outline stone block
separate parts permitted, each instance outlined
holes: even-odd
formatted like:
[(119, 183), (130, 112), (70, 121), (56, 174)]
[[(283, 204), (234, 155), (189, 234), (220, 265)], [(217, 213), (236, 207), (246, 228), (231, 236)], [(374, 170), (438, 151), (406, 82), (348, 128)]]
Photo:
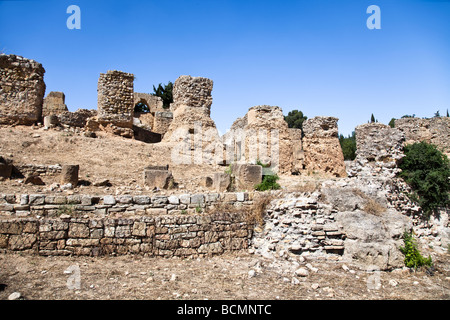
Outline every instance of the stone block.
[(172, 195), (168, 197), (168, 200), (170, 204), (178, 205), (180, 203), (180, 199), (176, 196), (174, 195)]
[(35, 243), (36, 243), (37, 239), (35, 234), (23, 234), (21, 235), (12, 235), (9, 237), (8, 246), (10, 250), (18, 250), (31, 249)]
[(231, 167), (232, 173), (235, 178), (236, 188), (239, 190), (253, 190), (256, 184), (261, 183), (262, 179), (263, 172), (262, 170), (262, 166), (258, 165), (242, 164), (233, 164)]
[(190, 204), (190, 195), (188, 194), (182, 194), (178, 196), (181, 204), (185, 204), (186, 205)]
[(45, 202), (45, 197), (44, 195), (36, 194), (30, 194), (29, 197), (29, 204), (34, 206), (39, 205), (43, 205)]
[(12, 171), (12, 165), (8, 163), (4, 163), (0, 162), (0, 177), (9, 179), (11, 177)]
[(63, 165), (62, 168), (60, 178), (60, 183), (63, 184), (71, 183), (73, 187), (76, 187), (78, 183), (79, 165)]
[(84, 224), (80, 223), (70, 223), (68, 235), (72, 238), (88, 238), (90, 234), (88, 226)]
[(166, 170), (153, 170), (145, 169), (144, 172), (144, 185), (145, 185), (151, 188), (155, 188), (166, 189), (170, 187), (173, 182), (173, 177), (171, 172)]
[(190, 199), (191, 204), (197, 205), (201, 205), (205, 203), (205, 198), (203, 194), (193, 194), (195, 195), (191, 195), (191, 201)]
[(145, 222), (141, 222), (135, 221), (132, 228), (132, 235), (135, 236), (145, 236), (146, 234), (146, 224)]
[(53, 128), (58, 126), (59, 124), (59, 120), (57, 116), (55, 115), (47, 115), (49, 116), (45, 116), (43, 120), (44, 120), (44, 127), (47, 128)]
[(218, 192), (223, 192), (227, 191), (230, 186), (231, 182), (231, 178), (229, 174), (223, 173), (214, 173), (213, 179), (213, 183), (214, 189)]
[(103, 203), (106, 205), (115, 205), (116, 203), (116, 201), (114, 197), (115, 196), (109, 195), (103, 197)]
[(134, 203), (141, 205), (150, 204), (151, 202), (151, 198), (149, 196), (139, 195), (138, 196), (134, 196), (133, 199)]

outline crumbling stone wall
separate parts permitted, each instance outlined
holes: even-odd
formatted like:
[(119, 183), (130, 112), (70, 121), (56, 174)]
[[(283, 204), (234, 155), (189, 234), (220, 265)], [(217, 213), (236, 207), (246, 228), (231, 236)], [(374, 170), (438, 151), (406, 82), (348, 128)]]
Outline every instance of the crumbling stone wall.
[(224, 137), (224, 142), (226, 146), (227, 162), (233, 162), (254, 163), (258, 160), (265, 164), (270, 164), (272, 169), (276, 172), (286, 173), (292, 171), (293, 164), (292, 133), (289, 129), (280, 108), (276, 106), (261, 105), (252, 107), (243, 118), (235, 121), (230, 130)]
[(42, 117), (44, 117), (50, 115), (58, 115), (64, 112), (65, 112), (69, 111), (65, 103), (65, 96), (63, 92), (56, 92), (52, 91), (44, 98), (42, 112)]
[(174, 83), (173, 94), (174, 101), (170, 108), (173, 113), (173, 119), (167, 131), (164, 135), (163, 142), (175, 142), (176, 146), (172, 151), (172, 159), (180, 163), (191, 164), (208, 164), (215, 163), (223, 158), (222, 150), (222, 146), (215, 123), (210, 117), (210, 110), (212, 102), (211, 92), (213, 87), (213, 81), (209, 79), (200, 77), (194, 77), (183, 75), (178, 78)]
[(164, 111), (156, 111), (154, 117), (152, 131), (160, 134), (164, 136), (164, 135), (168, 130), (173, 119), (173, 114), (172, 112)]
[(338, 138), (338, 127), (337, 125), (338, 119), (333, 117), (314, 117), (303, 122), (303, 134), (304, 132), (303, 144), (305, 168), (309, 173), (318, 172), (331, 174), (338, 177), (346, 177), (346, 172), (343, 153)]
[(98, 82), (98, 120), (101, 122), (108, 122), (118, 127), (131, 128), (133, 124), (134, 103), (134, 98), (133, 94), (134, 90), (133, 86), (134, 78), (133, 74), (123, 72), (114, 70), (106, 73), (101, 73)]
[(329, 117), (315, 117), (304, 122), (303, 136), (300, 129), (288, 128), (280, 107), (263, 105), (250, 108), (247, 114), (234, 122), (229, 132), (224, 135), (223, 139), (226, 149), (226, 162), (254, 162), (259, 160), (263, 163), (271, 164), (271, 168), (276, 172), (289, 174), (312, 173), (325, 173), (340, 177), (346, 176), (344, 160), (338, 137), (337, 118)]
[(435, 145), (443, 152), (450, 156), (450, 118), (446, 117), (436, 117), (431, 119), (409, 118), (404, 118), (395, 120), (395, 127), (405, 134), (405, 138), (404, 145), (424, 141)]
[(359, 161), (368, 162), (391, 163), (395, 166), (395, 162), (403, 156), (403, 142), (406, 140), (403, 132), (396, 128), (391, 128), (390, 126), (379, 123), (369, 123), (358, 126), (355, 129), (356, 143), (356, 160)]
[(58, 118), (59, 124), (65, 125), (71, 127), (77, 127), (81, 128), (85, 127), (86, 124), (88, 119), (97, 115), (97, 110), (79, 109), (77, 111), (73, 112), (66, 111), (61, 113), (57, 116)]
[(30, 125), (41, 120), (42, 107), (45, 90), (44, 76), (45, 70), (41, 64), (35, 61), (18, 56), (1, 54), (0, 57), (0, 124), (17, 124)]

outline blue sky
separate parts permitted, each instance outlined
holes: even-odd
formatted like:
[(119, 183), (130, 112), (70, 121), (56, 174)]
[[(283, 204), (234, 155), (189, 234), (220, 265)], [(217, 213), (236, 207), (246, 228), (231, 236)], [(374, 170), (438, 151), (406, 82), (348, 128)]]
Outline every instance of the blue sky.
[[(450, 0), (419, 0), (397, 1), (374, 0), (244, 1), (233, 0), (161, 1), (102, 1), (98, 0), (44, 1), (0, 1), (0, 50), (37, 60), (46, 68), (45, 80), (48, 91), (64, 91), (69, 110), (97, 107), (97, 81), (100, 73), (110, 70), (119, 70), (135, 74), (135, 91), (151, 93), (153, 85), (174, 81), (180, 75), (187, 75), (208, 77), (214, 81), (212, 110), (211, 116), (222, 134), (229, 128), (235, 119), (244, 115), (250, 107), (262, 104), (281, 106), (285, 114), (297, 108), (309, 117), (324, 115), (339, 117), (339, 132), (348, 136), (357, 125), (368, 122), (372, 113), (381, 122), (387, 124), (392, 117), (398, 118), (406, 114), (415, 114), (420, 117), (431, 117), (438, 109), (443, 116), (450, 107)], [(81, 8), (81, 30), (70, 30), (66, 27), (67, 7), (73, 3)], [(368, 5), (379, 5), (381, 12), (381, 30), (369, 30), (366, 25)]]

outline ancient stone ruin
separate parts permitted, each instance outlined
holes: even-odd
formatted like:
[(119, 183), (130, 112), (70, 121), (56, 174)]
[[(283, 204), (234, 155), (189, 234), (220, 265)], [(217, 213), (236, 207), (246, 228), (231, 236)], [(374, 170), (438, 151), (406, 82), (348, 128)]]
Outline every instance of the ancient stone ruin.
[(255, 162), (259, 160), (263, 163), (268, 164), (277, 172), (292, 174), (313, 173), (322, 173), (340, 177), (346, 176), (344, 161), (338, 138), (337, 118), (329, 117), (317, 117), (304, 121), (303, 130), (289, 128), (284, 119), (281, 108), (274, 106), (256, 106), (249, 109), (248, 113), (234, 122), (229, 132), (224, 135), (224, 142), (226, 149), (226, 162)]
[(163, 142), (176, 142), (177, 144), (173, 157), (180, 163), (209, 164), (221, 162), (222, 156), (222, 147), (220, 143), (220, 138), (214, 122), (210, 117), (210, 111), (212, 103), (212, 98), (211, 93), (213, 86), (213, 81), (207, 78), (186, 76), (181, 76), (174, 82), (173, 95), (174, 102), (169, 106), (173, 114), (173, 119), (164, 136)]
[[(12, 55), (0, 55), (0, 126), (32, 125), (32, 132), (22, 146), (25, 151), (37, 149), (43, 135), (53, 133), (49, 144), (64, 143), (76, 149), (81, 141), (94, 149), (113, 140), (113, 153), (103, 165), (107, 167), (124, 158), (138, 157), (143, 167), (121, 162), (119, 170), (134, 178), (126, 185), (112, 185), (106, 176), (96, 182), (83, 172), (83, 162), (69, 160), (65, 163), (28, 163), (33, 157), (22, 158), (5, 149), (0, 156), (0, 183), (12, 188), (13, 192), (0, 192), (0, 250), (29, 252), (44, 255), (71, 255), (140, 254), (155, 256), (203, 256), (238, 250), (247, 250), (268, 258), (296, 261), (297, 257), (320, 257), (332, 255), (378, 266), (382, 270), (402, 267), (402, 258), (399, 249), (402, 231), (414, 229), (424, 242), (430, 242), (437, 248), (448, 245), (450, 237), (448, 215), (445, 211), (425, 223), (417, 218), (420, 209), (405, 194), (409, 188), (397, 177), (397, 161), (403, 157), (403, 146), (408, 142), (425, 141), (433, 143), (449, 154), (449, 118), (418, 119), (410, 118), (396, 120), (394, 128), (378, 123), (363, 124), (355, 128), (357, 149), (355, 160), (346, 164), (339, 144), (337, 118), (322, 116), (305, 120), (302, 129), (289, 128), (280, 106), (259, 105), (251, 107), (245, 115), (235, 121), (228, 132), (221, 137), (211, 116), (213, 81), (207, 78), (182, 75), (174, 82), (173, 93), (174, 100), (169, 109), (164, 109), (161, 99), (152, 95), (134, 92), (134, 74), (118, 71), (108, 71), (99, 75), (97, 110), (80, 109), (74, 112), (67, 111), (64, 93), (51, 91), (45, 99), (44, 67), (35, 61)], [(255, 191), (255, 187), (272, 171), (283, 178), (282, 190), (262, 192)], [(140, 103), (148, 107), (148, 112), (135, 112), (135, 106)], [(312, 187), (298, 184), (305, 181), (312, 181)], [(119, 142), (127, 143), (125, 147), (115, 149)], [(84, 192), (86, 186), (96, 194)], [(137, 140), (131, 141), (110, 134)], [(270, 167), (265, 169), (258, 162)]]
[(41, 121), (43, 100), (45, 89), (44, 76), (45, 70), (41, 64), (35, 61), (18, 56), (1, 54), (0, 57), (0, 124), (19, 124), (30, 125), (36, 122)]
[(65, 94), (62, 92), (56, 92), (52, 91), (45, 97), (43, 101), (42, 116), (44, 119), (46, 116), (53, 115), (58, 115), (64, 112), (68, 111), (68, 109), (65, 103)]

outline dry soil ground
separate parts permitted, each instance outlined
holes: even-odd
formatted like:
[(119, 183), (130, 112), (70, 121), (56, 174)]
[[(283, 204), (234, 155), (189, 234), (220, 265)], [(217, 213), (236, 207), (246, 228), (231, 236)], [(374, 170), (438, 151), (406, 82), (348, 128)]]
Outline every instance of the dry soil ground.
[[(297, 265), (287, 261), (271, 261), (249, 253), (226, 254), (209, 258), (182, 259), (178, 258), (166, 259), (130, 255), (113, 257), (47, 257), (17, 254), (0, 254), (0, 283), (6, 285), (0, 293), (0, 299), (7, 299), (12, 292), (20, 292), (25, 299), (125, 299), (166, 300), (170, 299), (189, 300), (218, 299), (228, 300), (241, 299), (287, 300), (314, 299), (361, 299), (365, 300), (382, 299), (450, 299), (450, 255), (445, 254), (435, 258), (435, 269), (433, 276), (425, 271), (412, 272), (400, 269), (389, 272), (371, 272), (354, 264), (331, 259), (325, 260), (307, 260)], [(310, 271), (307, 277), (295, 276), (294, 269), (304, 267)], [(79, 288), (75, 287), (76, 268), (79, 268)], [(318, 268), (313, 271), (304, 266), (309, 263), (311, 268)]]

